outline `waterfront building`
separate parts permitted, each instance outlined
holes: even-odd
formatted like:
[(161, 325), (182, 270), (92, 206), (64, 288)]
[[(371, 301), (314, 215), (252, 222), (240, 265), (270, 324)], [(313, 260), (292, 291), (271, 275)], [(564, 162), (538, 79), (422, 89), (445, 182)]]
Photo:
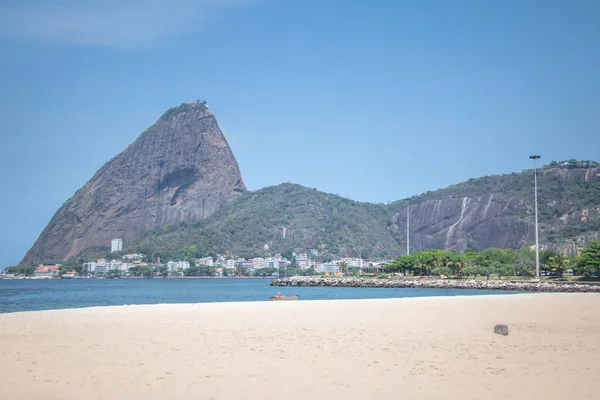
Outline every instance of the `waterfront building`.
[(269, 257), (265, 259), (265, 268), (274, 269), (272, 268), (279, 270), (280, 266), (279, 260), (273, 257)]
[(333, 273), (340, 272), (340, 268), (338, 264), (333, 262), (331, 263), (322, 263), (318, 264), (316, 269), (318, 273)]
[(252, 259), (253, 268), (256, 269), (260, 269), (265, 267), (265, 259), (260, 257), (259, 257)]
[(57, 263), (43, 263), (38, 266), (35, 270), (35, 276), (41, 278), (48, 278), (55, 277), (59, 275), (59, 269), (61, 264)]
[(187, 261), (170, 261), (167, 263), (167, 267), (169, 271), (175, 271), (187, 269), (190, 267), (190, 263)]

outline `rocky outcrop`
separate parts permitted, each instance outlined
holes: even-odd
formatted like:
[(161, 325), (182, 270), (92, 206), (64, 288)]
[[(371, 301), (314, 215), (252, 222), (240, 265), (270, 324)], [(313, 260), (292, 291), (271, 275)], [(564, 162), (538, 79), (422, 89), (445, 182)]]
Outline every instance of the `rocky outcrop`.
[[(463, 183), (418, 197), (412, 201), (404, 203), (392, 218), (392, 229), (402, 241), (406, 240), (406, 207), (410, 202), (411, 250), (418, 251), (434, 248), (462, 251), (483, 249), (491, 247), (519, 249), (534, 242), (535, 232), (534, 228), (533, 175), (529, 170), (522, 173), (473, 179)], [(600, 167), (567, 169), (559, 167), (539, 170), (540, 189), (539, 193), (541, 248), (553, 249), (570, 255), (576, 254), (577, 250), (589, 240), (599, 236), (600, 205), (594, 195), (600, 186)], [(568, 211), (564, 215), (557, 214), (563, 209)]]
[(245, 187), (237, 162), (213, 115), (202, 102), (196, 101), (168, 110), (156, 123), (143, 133), (121, 153), (109, 161), (57, 211), (36, 242), (23, 259), (22, 264), (30, 264), (52, 259), (57, 260), (68, 259), (89, 248), (110, 245), (111, 238), (122, 238), (125, 244), (145, 233), (165, 226), (204, 219), (216, 212), (222, 205), (236, 197)]
[(600, 293), (600, 285), (571, 283), (493, 280), (489, 281), (462, 280), (440, 279), (436, 280), (412, 279), (377, 279), (343, 278), (299, 277), (293, 277), (272, 280), (270, 286), (295, 287), (327, 287), (380, 288), (410, 288), (459, 289), (467, 289), (539, 292), (573, 292)]
[[(417, 251), (433, 248), (453, 250), (467, 250), (470, 239), (480, 248), (494, 247), (501, 248), (519, 248), (532, 240), (534, 233), (531, 224), (521, 219), (511, 217), (519, 210), (528, 207), (521, 198), (500, 193), (492, 193), (475, 197), (448, 197), (436, 199), (428, 199), (410, 206), (411, 242), (411, 247)], [(392, 218), (393, 229), (397, 232), (405, 233), (406, 227), (406, 210), (396, 214)]]

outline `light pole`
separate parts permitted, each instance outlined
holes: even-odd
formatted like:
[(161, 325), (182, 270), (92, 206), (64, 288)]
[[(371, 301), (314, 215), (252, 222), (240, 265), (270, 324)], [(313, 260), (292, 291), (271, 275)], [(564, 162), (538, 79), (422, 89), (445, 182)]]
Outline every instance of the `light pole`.
[(407, 210), (407, 216), (406, 214), (407, 222), (407, 227), (406, 231), (407, 241), (407, 255), (410, 255), (410, 236), (409, 238), (410, 232), (410, 205), (408, 205)]
[(540, 277), (540, 273), (539, 250), (539, 244), (538, 221), (538, 212), (537, 189), (537, 175), (536, 160), (542, 157), (539, 155), (531, 155), (529, 158), (533, 160), (534, 164), (534, 181), (535, 203), (535, 227), (536, 249), (536, 278), (539, 279)]
[(359, 249), (359, 275), (362, 275), (362, 249)]

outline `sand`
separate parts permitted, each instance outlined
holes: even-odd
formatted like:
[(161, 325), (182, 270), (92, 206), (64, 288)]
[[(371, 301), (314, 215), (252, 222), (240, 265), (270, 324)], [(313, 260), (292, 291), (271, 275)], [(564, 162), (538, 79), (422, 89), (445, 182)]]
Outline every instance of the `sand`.
[[(107, 307), (69, 310), (0, 314), (0, 399), (422, 399), (600, 399), (600, 294), (514, 294), (514, 295), (367, 300), (228, 303)], [(498, 323), (508, 324), (509, 336), (494, 335), (493, 326)]]

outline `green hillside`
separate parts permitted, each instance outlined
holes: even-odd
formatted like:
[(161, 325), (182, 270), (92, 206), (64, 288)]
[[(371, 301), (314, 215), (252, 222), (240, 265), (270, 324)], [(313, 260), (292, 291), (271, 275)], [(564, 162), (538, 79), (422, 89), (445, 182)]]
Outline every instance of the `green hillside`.
[[(448, 225), (458, 218), (459, 210), (452, 210), (453, 199), (466, 197), (473, 199), (492, 197), (506, 205), (499, 214), (492, 217), (503, 223), (498, 225), (498, 243), (504, 243), (501, 236), (512, 234), (509, 230), (501, 230), (507, 221), (522, 221), (533, 226), (533, 171), (503, 175), (482, 177), (386, 205), (363, 203), (289, 183), (244, 193), (205, 221), (166, 227), (158, 231), (148, 233), (127, 248), (164, 257), (197, 257), (212, 253), (230, 253), (244, 258), (311, 248), (319, 249), (323, 260), (339, 255), (357, 255), (360, 249), (364, 257), (373, 258), (403, 254), (406, 244), (404, 230), (394, 228), (393, 217), (397, 212), (402, 216), (408, 203), (417, 209), (433, 202), (448, 208)], [(567, 240), (583, 236), (596, 237), (600, 232), (600, 180), (597, 175), (599, 169), (574, 168), (554, 164), (549, 168), (539, 170), (539, 205), (542, 243), (560, 245)], [(440, 226), (439, 232), (431, 231), (430, 226), (418, 226), (415, 221), (414, 236), (429, 239), (433, 247), (442, 248), (448, 229)], [(488, 222), (491, 216), (478, 215), (476, 208), (466, 229), (467, 233)], [(531, 228), (520, 243), (533, 244), (533, 229)], [(485, 247), (497, 247), (493, 236)], [(474, 236), (468, 239), (476, 243), (479, 239)]]

